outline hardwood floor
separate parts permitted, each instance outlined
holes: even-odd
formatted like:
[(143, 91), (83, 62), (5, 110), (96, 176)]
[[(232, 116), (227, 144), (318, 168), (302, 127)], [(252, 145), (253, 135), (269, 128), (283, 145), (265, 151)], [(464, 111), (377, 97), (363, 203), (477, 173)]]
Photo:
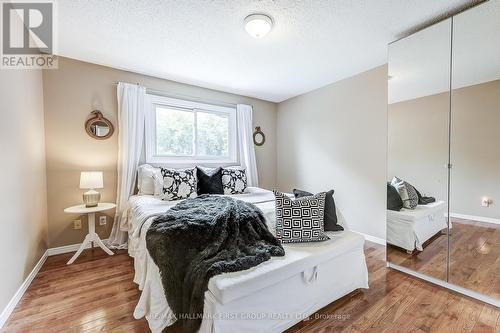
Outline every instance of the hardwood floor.
[(492, 297), (500, 299), (500, 225), (466, 220), (453, 219), (453, 231), (451, 235), (450, 254), (450, 282), (456, 284)]
[[(495, 298), (500, 298), (500, 225), (452, 218), (453, 227), (450, 236), (450, 263), (449, 282), (470, 289)], [(445, 234), (441, 234), (424, 247), (424, 251), (412, 254), (408, 254), (400, 249), (388, 246), (388, 256), (391, 262), (434, 277), (444, 280), (446, 279), (447, 249), (447, 239)]]
[[(386, 268), (385, 257), (385, 247), (367, 241), (365, 250), (370, 278), (370, 289), (356, 291), (327, 306), (306, 320), (291, 328), (287, 332), (488, 332), (500, 332), (500, 310), (496, 308), (468, 298), (406, 275), (397, 271)], [(132, 282), (133, 274), (133, 262), (124, 251), (110, 258), (99, 249), (88, 250), (71, 266), (64, 265), (72, 254), (67, 254), (50, 257), (31, 285), (4, 328), (1, 332), (149, 332), (146, 321), (133, 319), (132, 314), (139, 295), (136, 285)], [(174, 326), (169, 332), (178, 331)]]
[(135, 320), (132, 315), (139, 296), (137, 286), (133, 281), (133, 262), (126, 252), (122, 251), (113, 256), (109, 256), (100, 249), (95, 248), (91, 250), (85, 250), (74, 264), (67, 266), (66, 263), (74, 253), (58, 255), (49, 257), (8, 320), (2, 332), (123, 332), (149, 332), (148, 326), (145, 319)]

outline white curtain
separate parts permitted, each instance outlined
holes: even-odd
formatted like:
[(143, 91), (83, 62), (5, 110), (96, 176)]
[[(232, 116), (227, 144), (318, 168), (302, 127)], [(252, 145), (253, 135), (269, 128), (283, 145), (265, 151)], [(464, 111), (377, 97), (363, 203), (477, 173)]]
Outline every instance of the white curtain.
[(253, 139), (252, 106), (243, 104), (237, 104), (237, 123), (239, 136), (238, 145), (240, 156), (240, 163), (242, 167), (246, 168), (248, 186), (258, 186), (258, 180), (257, 167)]
[(129, 197), (133, 194), (137, 171), (143, 145), (144, 136), (146, 101), (146, 88), (135, 84), (119, 82), (117, 88), (118, 110), (118, 163), (117, 170), (118, 174), (117, 185), (117, 205), (114, 223), (108, 242), (109, 247), (117, 249), (126, 249), (128, 237), (127, 205)]

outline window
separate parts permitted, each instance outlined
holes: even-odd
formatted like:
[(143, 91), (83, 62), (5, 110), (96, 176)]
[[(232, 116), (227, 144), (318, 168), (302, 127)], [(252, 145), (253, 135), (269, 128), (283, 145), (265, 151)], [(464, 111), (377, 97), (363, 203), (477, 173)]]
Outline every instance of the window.
[(148, 95), (150, 106), (146, 113), (146, 163), (174, 164), (188, 166), (200, 163), (206, 165), (229, 165), (238, 163), (236, 148), (237, 141), (236, 128), (236, 108), (231, 108), (152, 95)]

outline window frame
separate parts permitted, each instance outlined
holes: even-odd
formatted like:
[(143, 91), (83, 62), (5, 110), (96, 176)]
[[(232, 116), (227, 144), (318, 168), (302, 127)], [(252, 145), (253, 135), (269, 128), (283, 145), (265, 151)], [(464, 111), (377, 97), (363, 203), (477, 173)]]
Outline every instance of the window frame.
[[(169, 165), (177, 167), (189, 167), (198, 165), (211, 166), (230, 166), (239, 164), (239, 155), (237, 150), (238, 142), (236, 115), (236, 108), (222, 106), (173, 98), (151, 94), (147, 94), (147, 104), (145, 116), (145, 157), (146, 163), (153, 164)], [(156, 124), (156, 107), (161, 107), (170, 108), (194, 113), (194, 130), (193, 145), (194, 151), (193, 155), (158, 155), (156, 149), (157, 149)], [(228, 156), (223, 158), (211, 156), (201, 156), (196, 154), (197, 136), (197, 113), (200, 112), (228, 116)]]

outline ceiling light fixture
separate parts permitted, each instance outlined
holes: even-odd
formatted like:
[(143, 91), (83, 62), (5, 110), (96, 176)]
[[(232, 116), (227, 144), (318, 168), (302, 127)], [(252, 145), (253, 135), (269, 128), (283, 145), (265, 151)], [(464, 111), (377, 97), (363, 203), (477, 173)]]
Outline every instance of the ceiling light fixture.
[(247, 16), (244, 20), (244, 27), (249, 35), (255, 38), (262, 38), (268, 34), (271, 30), (273, 26), (273, 21), (271, 17), (265, 14), (252, 14)]

